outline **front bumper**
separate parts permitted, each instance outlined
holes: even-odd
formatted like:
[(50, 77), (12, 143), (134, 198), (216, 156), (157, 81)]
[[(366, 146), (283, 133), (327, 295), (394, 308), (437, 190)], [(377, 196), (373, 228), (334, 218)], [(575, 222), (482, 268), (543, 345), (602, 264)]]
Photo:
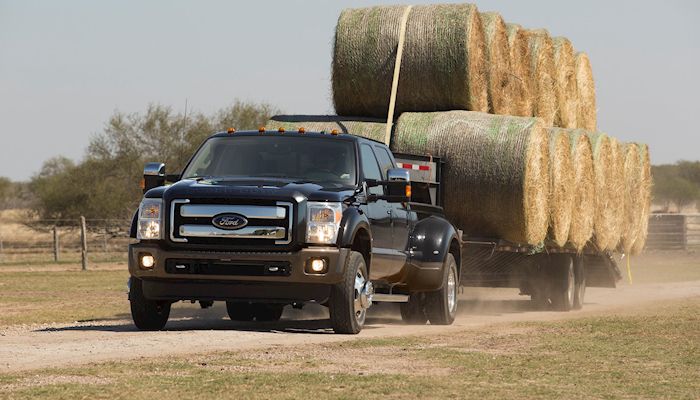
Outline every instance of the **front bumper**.
[[(295, 252), (219, 252), (166, 250), (156, 244), (146, 243), (137, 243), (129, 246), (129, 271), (132, 277), (143, 280), (144, 296), (151, 299), (170, 300), (252, 300), (276, 302), (315, 301), (325, 301), (329, 295), (331, 285), (341, 282), (349, 249), (330, 247), (308, 247)], [(306, 263), (309, 258), (325, 258), (328, 263), (328, 271), (322, 275), (307, 274), (304, 269)], [(285, 265), (289, 267), (285, 274), (261, 274), (249, 273), (251, 265)], [(189, 261), (203, 265), (216, 263), (218, 268), (207, 268), (205, 274), (201, 268), (183, 272), (173, 270), (173, 260), (180, 264), (188, 265)], [(156, 263), (152, 269), (143, 269), (139, 267), (139, 256), (147, 253), (154, 257)]]

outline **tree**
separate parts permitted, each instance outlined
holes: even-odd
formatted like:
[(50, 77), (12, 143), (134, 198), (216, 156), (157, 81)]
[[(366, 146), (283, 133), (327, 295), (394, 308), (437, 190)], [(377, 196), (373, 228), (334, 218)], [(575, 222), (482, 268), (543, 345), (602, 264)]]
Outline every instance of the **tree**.
[[(673, 165), (666, 165), (654, 166), (652, 172), (654, 179), (654, 185), (653, 189), (654, 199), (665, 204), (668, 209), (671, 203), (675, 204), (679, 210), (688, 205), (700, 199), (700, 185), (684, 177), (683, 168), (687, 168), (680, 163)], [(687, 172), (692, 170), (692, 168), (684, 170)]]
[(4, 177), (0, 177), (0, 209), (6, 208), (6, 203), (11, 194), (12, 186), (12, 181), (9, 179)]

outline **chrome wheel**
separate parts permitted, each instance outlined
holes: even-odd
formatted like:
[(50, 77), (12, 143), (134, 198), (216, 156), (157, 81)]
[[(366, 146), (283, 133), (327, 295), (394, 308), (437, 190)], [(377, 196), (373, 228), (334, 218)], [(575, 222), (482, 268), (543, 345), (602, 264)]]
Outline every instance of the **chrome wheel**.
[(447, 288), (448, 294), (447, 292), (448, 309), (450, 313), (454, 313), (457, 303), (457, 285), (456, 270), (451, 265), (448, 274), (447, 284)]
[(574, 303), (576, 289), (574, 273), (573, 267), (571, 266), (568, 270), (568, 282), (566, 294), (569, 304), (573, 305)]
[(371, 306), (373, 290), (372, 283), (367, 280), (362, 270), (358, 270), (355, 277), (354, 290), (354, 313), (356, 320), (360, 325), (364, 324), (366, 316), (366, 310)]

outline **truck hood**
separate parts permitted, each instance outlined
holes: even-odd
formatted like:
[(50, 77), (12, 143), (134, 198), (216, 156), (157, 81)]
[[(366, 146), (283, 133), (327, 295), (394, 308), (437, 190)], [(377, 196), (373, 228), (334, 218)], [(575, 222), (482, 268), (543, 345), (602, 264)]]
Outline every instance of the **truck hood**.
[(325, 186), (314, 183), (298, 182), (274, 178), (236, 178), (219, 179), (213, 178), (196, 180), (188, 179), (180, 181), (170, 186), (155, 188), (147, 192), (145, 197), (154, 198), (163, 198), (167, 201), (175, 199), (214, 198), (244, 198), (287, 201), (293, 200), (298, 203), (306, 200), (311, 201), (342, 201), (354, 194), (354, 188)]

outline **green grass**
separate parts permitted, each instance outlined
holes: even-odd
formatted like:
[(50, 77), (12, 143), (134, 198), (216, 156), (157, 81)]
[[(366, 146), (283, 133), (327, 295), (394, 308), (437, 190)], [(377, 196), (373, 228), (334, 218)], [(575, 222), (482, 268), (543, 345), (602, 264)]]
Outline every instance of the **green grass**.
[(311, 398), (318, 399), (370, 397), (395, 398), (468, 398), (491, 399), (514, 398), (645, 398), (696, 399), (700, 389), (700, 297), (630, 313), (560, 322), (502, 325), (478, 331), (467, 330), (439, 336), (361, 340), (343, 343), (286, 348), (276, 347), (265, 350), (208, 354), (194, 356), (105, 363), (0, 376), (0, 397), (23, 399), (41, 397), (110, 399), (114, 398), (151, 399), (154, 392), (180, 399), (222, 398), (281, 399)]
[(113, 271), (0, 272), (0, 326), (36, 323), (61, 322), (105, 318), (113, 318), (117, 315), (128, 313), (128, 303), (126, 295), (126, 284), (129, 273), (125, 270)]

